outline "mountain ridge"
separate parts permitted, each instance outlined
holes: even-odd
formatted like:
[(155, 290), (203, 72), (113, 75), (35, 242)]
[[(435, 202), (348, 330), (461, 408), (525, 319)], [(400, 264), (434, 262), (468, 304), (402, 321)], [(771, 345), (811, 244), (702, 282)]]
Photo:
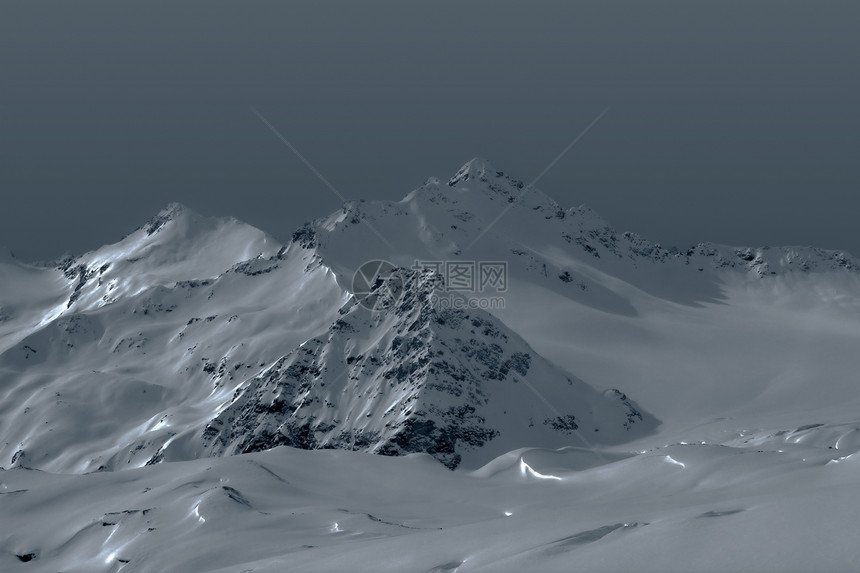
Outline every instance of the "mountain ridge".
[[(652, 317), (679, 317), (693, 326), (691, 341), (709, 332), (696, 326), (725, 306), (750, 303), (737, 297), (778, 287), (781, 299), (792, 290), (785, 277), (816, 281), (816, 305), (852, 309), (857, 263), (845, 252), (790, 248), (756, 249), (704, 246), (682, 253), (615, 230), (588, 208), (561, 209), (554, 201), (483, 162), (472, 161), (445, 183), (435, 177), (397, 202), (348, 202), (341, 210), (299, 228), (286, 245), (232, 218), (202, 218), (180, 204), (172, 204), (126, 238), (51, 269), (16, 263), (6, 269), (0, 299), (0, 370), (6, 379), (0, 411), (0, 458), (50, 470), (75, 472), (130, 467), (203, 456), (203, 437), (214, 438), (206, 427), (228, 410), (234, 399), (269, 374), (281, 375), (277, 363), (304, 346), (315, 346), (309, 363), (337, 361), (333, 349), (347, 344), (333, 328), (348, 313), (354, 269), (370, 258), (388, 259), (407, 275), (416, 261), (505, 261), (510, 286), (502, 296), (508, 307), (477, 315), (478, 322), (492, 324), (536, 357), (545, 355), (552, 380), (581, 373), (598, 394), (619, 386), (637, 402), (633, 410), (664, 420), (664, 388), (673, 388), (671, 396), (696, 396), (698, 391), (667, 371), (668, 383), (627, 368), (607, 368), (623, 362), (593, 345), (592, 339), (623, 349), (620, 355), (634, 357), (633, 366), (652, 364), (642, 350), (654, 338), (670, 337)], [(434, 450), (451, 466), (479, 450), (439, 444), (440, 432), (473, 431), (457, 427), (455, 418), (433, 415), (432, 439), (415, 435), (423, 450), (398, 443), (398, 432), (385, 430), (362, 447), (404, 452)], [(354, 430), (337, 424), (314, 439), (320, 447), (354, 445), (327, 433)], [(75, 426), (99, 418), (100, 434), (123, 436), (118, 440), (93, 434), (75, 440)], [(388, 339), (369, 353), (381, 361), (397, 355)], [(225, 430), (223, 452), (241, 451), (243, 439)], [(548, 341), (530, 325), (536, 319), (553, 324), (554, 340)], [(276, 425), (271, 418), (248, 416), (247, 432)], [(394, 238), (400, 253), (390, 253), (368, 226)], [(387, 371), (368, 364), (368, 380), (381, 383)], [(381, 327), (359, 320), (354, 329), (366, 334)], [(475, 423), (474, 432), (488, 436), (500, 428)], [(450, 335), (468, 341), (461, 361), (470, 363), (469, 335)], [(100, 410), (99, 404), (112, 404), (121, 417)], [(283, 403), (304, 402), (288, 391)], [(777, 376), (765, 382), (793, 388)], [(540, 300), (553, 300), (553, 307), (534, 306)], [(125, 402), (140, 404), (139, 410), (121, 408)], [(565, 415), (588, 417), (573, 407)], [(569, 324), (554, 325), (559, 317), (569, 317)], [(540, 437), (555, 444), (556, 433)]]

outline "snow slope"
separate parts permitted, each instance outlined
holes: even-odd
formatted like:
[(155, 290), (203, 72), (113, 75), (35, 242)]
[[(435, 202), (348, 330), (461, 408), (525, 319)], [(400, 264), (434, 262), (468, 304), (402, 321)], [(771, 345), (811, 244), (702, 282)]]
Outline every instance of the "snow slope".
[[(326, 267), (313, 263), (312, 253), (280, 246), (259, 231), (236, 221), (206, 219), (175, 205), (119, 243), (74, 260), (58, 270), (32, 269), (15, 270), (25, 278), (34, 276), (54, 290), (46, 289), (49, 304), (39, 310), (40, 299), (13, 306), (24, 321), (33, 316), (48, 316), (41, 324), (14, 331), (0, 359), (2, 401), (0, 405), (0, 459), (8, 466), (13, 458), (44, 470), (77, 472), (138, 466), (152, 460), (166, 444), (187, 428), (205, 426), (240, 381), (266, 367), (269, 362), (329, 327), (346, 296)], [(199, 437), (190, 447), (177, 443), (173, 448), (178, 459), (188, 459)], [(21, 296), (30, 287), (23, 285), (1, 296)]]
[(722, 572), (779, 571), (783, 572), (854, 571), (859, 556), (856, 542), (858, 458), (855, 445), (841, 452), (802, 443), (769, 448), (690, 444), (676, 444), (633, 455), (595, 457), (595, 452), (525, 450), (506, 456), (477, 473), (450, 472), (427, 456), (385, 457), (336, 450), (306, 451), (281, 447), (266, 452), (157, 465), (122, 472), (58, 475), (19, 468), (0, 472), (0, 511), (4, 525), (0, 538), (0, 567), (3, 571), (82, 572), (134, 571), (151, 573), (330, 571), (451, 572), (587, 571)]

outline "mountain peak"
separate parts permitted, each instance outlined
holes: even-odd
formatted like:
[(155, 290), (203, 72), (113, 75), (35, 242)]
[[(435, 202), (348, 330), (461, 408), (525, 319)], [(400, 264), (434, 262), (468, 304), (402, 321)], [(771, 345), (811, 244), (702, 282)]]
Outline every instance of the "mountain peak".
[(4, 262), (8, 263), (13, 262), (18, 262), (14, 255), (10, 249), (4, 246), (0, 245), (0, 262)]
[(504, 196), (507, 200), (518, 201), (528, 192), (533, 196), (538, 197), (540, 202), (545, 203), (549, 198), (534, 188), (528, 188), (522, 180), (513, 177), (498, 169), (487, 159), (479, 157), (475, 157), (462, 166), (453, 177), (448, 180), (449, 187), (467, 190), (475, 186), (483, 188), (493, 197)]
[(75, 303), (79, 312), (87, 308), (96, 308), (156, 287), (174, 284), (178, 281), (215, 278), (238, 264), (252, 259), (273, 257), (283, 245), (259, 229), (230, 217), (212, 217), (201, 215), (179, 203), (170, 203), (149, 221), (116, 243), (107, 245), (78, 257), (64, 260), (61, 267), (74, 290), (67, 303), (68, 309)]
[(159, 214), (177, 215), (185, 211), (189, 210), (187, 206), (179, 202), (174, 201), (169, 203)]
[(178, 219), (184, 215), (195, 214), (183, 204), (176, 202), (171, 202), (154, 217), (142, 227), (149, 236), (157, 232), (168, 222)]
[(473, 179), (486, 180), (494, 176), (498, 176), (502, 175), (502, 171), (497, 171), (487, 158), (475, 157), (464, 164), (457, 172), (454, 176), (449, 179), (448, 185), (452, 187), (460, 183)]

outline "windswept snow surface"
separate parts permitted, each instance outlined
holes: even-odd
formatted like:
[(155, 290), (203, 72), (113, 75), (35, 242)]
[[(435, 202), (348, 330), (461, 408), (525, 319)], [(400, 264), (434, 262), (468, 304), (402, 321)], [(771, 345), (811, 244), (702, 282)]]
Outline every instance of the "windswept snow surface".
[(4, 526), (0, 542), (0, 567), (3, 571), (82, 572), (134, 571), (155, 573), (320, 571), (394, 572), (649, 571), (719, 572), (778, 571), (852, 571), (860, 557), (856, 536), (858, 455), (802, 444), (768, 449), (700, 444), (677, 444), (627, 456), (590, 451), (523, 450), (503, 457), (477, 473), (451, 472), (428, 456), (388, 457), (333, 450), (307, 451), (281, 447), (266, 452), (151, 466), (134, 470), (63, 476), (20, 468), (0, 472), (0, 506)]
[[(473, 159), (448, 180), (432, 178), (398, 202), (355, 202), (296, 231), (287, 245), (240, 221), (202, 217), (175, 203), (118, 243), (53, 265), (28, 265), (0, 250), (0, 469), (0, 571), (448, 571), (855, 571), (860, 437), (860, 264), (847, 253), (800, 247), (747, 248), (705, 244), (669, 250), (631, 233), (619, 233), (587, 207), (566, 208), (481, 159)], [(412, 268), (419, 261), (506, 261), (508, 282), (499, 308), (442, 309), (428, 302), (435, 276)], [(373, 258), (401, 265), (406, 295), (376, 313), (360, 306), (350, 292), (354, 270)]]

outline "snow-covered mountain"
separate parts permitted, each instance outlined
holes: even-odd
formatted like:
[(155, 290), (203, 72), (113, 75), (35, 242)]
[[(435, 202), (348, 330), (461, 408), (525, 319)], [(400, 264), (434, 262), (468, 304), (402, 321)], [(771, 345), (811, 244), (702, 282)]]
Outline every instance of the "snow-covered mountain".
[(2, 458), (7, 464), (74, 472), (135, 467), (159, 462), (261, 450), (284, 444), (305, 448), (343, 448), (394, 454), (426, 451), (453, 469), (466, 454), (472, 468), (516, 447), (627, 441), (652, 431), (656, 422), (614, 387), (600, 392), (542, 359), (521, 338), (485, 310), (434, 309), (429, 299), (433, 279), (416, 274), (407, 282), (406, 295), (387, 313), (365, 310), (342, 286), (350, 277), (332, 272), (312, 233), (298, 231), (290, 244), (283, 246), (261, 232), (234, 220), (207, 219), (174, 204), (119, 243), (62, 263), (58, 271), (32, 270), (53, 277), (58, 287), (37, 328), (17, 330), (0, 360), (10, 395), (27, 396), (2, 405)]
[[(287, 244), (237, 220), (203, 217), (176, 203), (117, 243), (51, 266), (25, 264), (0, 250), (0, 464), (0, 514), (5, 524), (26, 515), (16, 533), (0, 533), (0, 568), (12, 570), (146, 571), (283, 570), (286, 558), (309, 570), (567, 570), (572, 550), (593, 570), (626, 570), (655, 546), (733, 539), (734, 524), (762, 543), (772, 521), (800, 536), (801, 525), (785, 525), (824, 503), (840, 516), (850, 507), (833, 498), (850, 489), (860, 407), (856, 384), (860, 363), (860, 263), (847, 253), (800, 247), (731, 247), (704, 243), (687, 248), (664, 248), (635, 234), (618, 232), (587, 207), (566, 208), (482, 159), (473, 159), (449, 179), (432, 178), (399, 201), (356, 201), (295, 231)], [(354, 272), (371, 259), (397, 264), (403, 293), (371, 311), (353, 285)], [(474, 269), (503, 262), (503, 282), (456, 289), (446, 264)], [(252, 551), (203, 553), (236, 522), (248, 544), (262, 528), (275, 532)], [(44, 537), (45, 504), (69, 491), (64, 521)], [(782, 547), (778, 564), (811, 563), (799, 545)], [(364, 477), (355, 500), (340, 499), (351, 472)], [(193, 553), (162, 549), (167, 540), (184, 536)], [(726, 570), (758, 570), (747, 551)], [(674, 570), (714, 570), (682, 560)], [(386, 560), (413, 547), (415, 560)], [(656, 558), (654, 570), (673, 570), (670, 561)], [(291, 448), (383, 453), (297, 452)], [(290, 538), (288, 559), (280, 549), (282, 536)], [(838, 563), (852, 561), (840, 544)], [(778, 492), (792, 492), (789, 510)], [(826, 529), (837, 544), (840, 528)], [(445, 540), (434, 552), (433, 534)]]
[[(308, 268), (311, 256), (299, 249), (296, 256), (262, 232), (237, 221), (204, 218), (174, 204), (149, 223), (117, 243), (51, 269), (15, 266), (9, 274), (17, 283), (13, 290), (3, 292), (3, 307), (12, 307), (15, 313), (5, 326), (0, 366), (4, 382), (0, 426), (3, 466), (15, 462), (53, 471), (85, 471), (143, 465), (180, 432), (205, 425), (234, 391), (229, 382), (236, 384), (330, 325), (347, 296), (338, 286), (329, 270), (319, 265)], [(8, 296), (26, 297), (31, 292), (40, 293), (38, 300), (6, 302)], [(191, 446), (178, 457), (191, 456)]]
[[(565, 209), (539, 190), (496, 169), (485, 159), (476, 158), (468, 162), (447, 183), (433, 178), (398, 202), (350, 202), (339, 212), (309, 227), (322, 233), (320, 241), (329, 260), (354, 270), (373, 253), (408, 266), (416, 258), (479, 258), (492, 254), (508, 259), (518, 276), (527, 276), (526, 271), (556, 278), (569, 270), (571, 280), (561, 280), (586, 292), (592, 284), (587, 269), (610, 273), (648, 291), (671, 299), (682, 294), (667, 284), (672, 280), (655, 280), (641, 268), (663, 262), (662, 273), (673, 273), (679, 268), (689, 269), (683, 289), (706, 300), (714, 292), (706, 288), (716, 270), (733, 269), (758, 277), (784, 274), (795, 270), (811, 272), (860, 269), (858, 262), (845, 252), (802, 247), (755, 248), (721, 246), (703, 242), (688, 249), (665, 248), (630, 232), (619, 233), (592, 210), (584, 206)], [(391, 239), (387, 246), (375, 235), (374, 230)], [(696, 279), (697, 272), (706, 272), (707, 280)], [(576, 269), (569, 269), (564, 262), (577, 262)], [(593, 293), (589, 297), (597, 300), (599, 295)]]
[[(409, 268), (417, 261), (506, 261), (509, 279), (503, 307), (490, 311), (526, 340), (536, 352), (599, 389), (619, 387), (663, 422), (660, 432), (674, 439), (688, 438), (687, 429), (697, 425), (705, 438), (711, 420), (716, 435), (724, 431), (718, 419), (732, 417), (739, 426), (754, 426), (771, 417), (777, 426), (794, 424), (798, 403), (803, 412), (831, 412), (834, 395), (839, 395), (846, 415), (860, 405), (852, 390), (860, 364), (853, 349), (859, 346), (860, 263), (848, 253), (805, 247), (731, 247), (704, 243), (687, 248), (666, 248), (628, 232), (618, 232), (587, 207), (564, 208), (541, 192), (491, 166), (485, 159), (473, 159), (448, 180), (433, 178), (398, 202), (355, 202), (304, 230), (305, 237), (312, 234), (324, 259), (340, 275), (347, 275), (369, 258), (381, 258)], [(386, 245), (377, 235), (394, 238)]]
[(321, 336), (311, 339), (269, 367), (237, 391), (236, 398), (204, 431), (212, 453), (242, 453), (286, 445), (307, 449), (324, 448), (357, 449), (386, 454), (429, 453), (449, 467), (457, 467), (466, 455), (470, 467), (485, 464), (495, 457), (524, 444), (540, 444), (546, 447), (625, 441), (641, 435), (655, 426), (621, 391), (609, 390), (602, 394), (542, 359), (518, 336), (490, 314), (480, 310), (436, 309), (431, 302), (435, 276), (429, 272), (411, 274), (403, 296), (386, 312), (372, 312), (351, 299), (339, 312), (343, 315)]

